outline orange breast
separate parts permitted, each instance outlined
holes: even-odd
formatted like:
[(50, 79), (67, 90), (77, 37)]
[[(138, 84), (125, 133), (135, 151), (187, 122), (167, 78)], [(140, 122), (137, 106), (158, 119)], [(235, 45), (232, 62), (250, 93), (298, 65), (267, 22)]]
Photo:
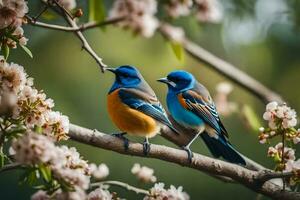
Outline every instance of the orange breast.
[(158, 124), (153, 118), (146, 115), (139, 111), (133, 109), (121, 102), (121, 101), (118, 94), (118, 90), (116, 90), (108, 95), (107, 98), (107, 104), (108, 112), (109, 114), (111, 119), (121, 131), (126, 132), (129, 134), (140, 136), (145, 136), (149, 137), (149, 138), (154, 136), (159, 132), (160, 128)]

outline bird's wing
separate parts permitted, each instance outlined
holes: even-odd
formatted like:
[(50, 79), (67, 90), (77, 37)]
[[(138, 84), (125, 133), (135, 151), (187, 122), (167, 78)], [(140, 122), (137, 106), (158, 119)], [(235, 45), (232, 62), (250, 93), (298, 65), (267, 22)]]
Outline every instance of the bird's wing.
[(191, 111), (202, 119), (219, 134), (226, 135), (224, 136), (228, 137), (228, 134), (219, 117), (218, 113), (214, 104), (208, 92), (204, 86), (200, 84), (197, 84), (193, 89), (189, 90), (186, 91), (178, 95), (178, 98), (181, 104), (187, 109)]
[(174, 129), (171, 123), (167, 117), (167, 115), (165, 111), (158, 100), (156, 96), (150, 93), (150, 94), (138, 89), (134, 88), (121, 88), (119, 92), (119, 96), (122, 102), (131, 108), (135, 109), (155, 119), (156, 120), (172, 129), (175, 133), (177, 133), (176, 129)]

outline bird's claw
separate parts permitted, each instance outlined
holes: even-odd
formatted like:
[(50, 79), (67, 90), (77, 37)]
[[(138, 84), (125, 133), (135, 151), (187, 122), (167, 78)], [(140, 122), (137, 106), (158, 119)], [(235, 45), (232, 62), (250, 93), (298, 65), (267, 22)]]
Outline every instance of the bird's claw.
[(126, 151), (129, 149), (129, 141), (124, 135), (127, 133), (113, 133), (112, 135), (122, 140), (123, 140), (125, 152)]
[(188, 146), (183, 146), (183, 148), (182, 146), (183, 150), (187, 152), (188, 158), (189, 163), (192, 163), (193, 153)]
[(150, 151), (150, 145), (151, 145), (146, 139), (143, 144), (143, 152), (146, 157)]

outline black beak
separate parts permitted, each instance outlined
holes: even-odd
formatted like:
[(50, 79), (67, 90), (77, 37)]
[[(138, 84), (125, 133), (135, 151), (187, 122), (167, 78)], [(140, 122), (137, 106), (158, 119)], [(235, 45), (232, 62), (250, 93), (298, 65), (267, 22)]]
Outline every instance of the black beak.
[(167, 84), (169, 83), (169, 80), (165, 77), (163, 78), (161, 78), (157, 80), (157, 81)]
[(111, 68), (108, 67), (104, 69), (107, 70), (113, 73), (116, 73), (116, 69), (115, 68)]

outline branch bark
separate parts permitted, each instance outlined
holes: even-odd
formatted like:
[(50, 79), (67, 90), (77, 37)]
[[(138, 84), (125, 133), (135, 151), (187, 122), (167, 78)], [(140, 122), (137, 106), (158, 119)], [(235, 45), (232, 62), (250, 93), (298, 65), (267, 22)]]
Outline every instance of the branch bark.
[(84, 24), (78, 25), (78, 28), (74, 27), (65, 26), (53, 24), (46, 23), (34, 20), (33, 18), (27, 15), (26, 18), (27, 19), (29, 24), (35, 26), (43, 28), (61, 31), (68, 32), (83, 31), (97, 27), (102, 27), (108, 25), (114, 24), (120, 21), (124, 20), (124, 17), (114, 18), (99, 22), (89, 22)]
[(276, 101), (280, 103), (283, 102), (282, 97), (265, 86), (261, 83), (250, 76), (233, 65), (225, 61), (199, 46), (199, 45), (187, 39), (183, 42), (183, 46), (188, 53), (193, 57), (198, 60), (210, 66), (210, 67), (226, 77), (247, 90), (257, 97), (265, 103), (272, 101)]
[[(282, 191), (280, 186), (270, 181), (263, 182), (257, 181), (257, 176), (261, 176), (260, 172), (253, 171), (242, 167), (195, 153), (191, 164), (187, 159), (185, 151), (180, 150), (160, 145), (152, 144), (148, 157), (165, 161), (194, 169), (210, 174), (229, 177), (244, 186), (254, 191), (265, 195), (274, 199), (280, 199), (291, 200), (300, 199), (300, 192)], [(71, 125), (69, 134), (70, 138), (76, 141), (97, 147), (108, 150), (114, 151), (122, 154), (135, 156), (144, 157), (142, 144), (129, 142), (129, 149), (126, 151), (124, 150), (123, 141), (110, 135), (93, 130), (88, 129), (75, 125)]]

